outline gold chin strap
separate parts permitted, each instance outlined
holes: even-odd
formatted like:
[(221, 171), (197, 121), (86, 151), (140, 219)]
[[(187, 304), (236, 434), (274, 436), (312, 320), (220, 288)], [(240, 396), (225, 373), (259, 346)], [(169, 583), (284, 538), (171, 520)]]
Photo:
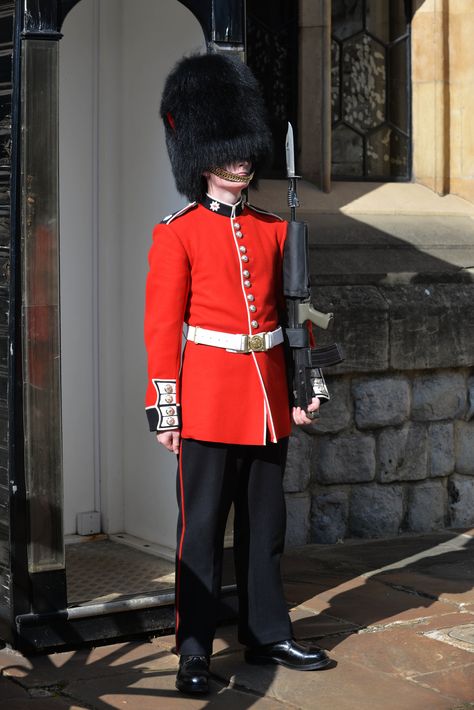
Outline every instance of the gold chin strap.
[(252, 179), (254, 175), (253, 172), (245, 176), (230, 172), (222, 168), (218, 167), (209, 167), (209, 172), (228, 181), (248, 184)]

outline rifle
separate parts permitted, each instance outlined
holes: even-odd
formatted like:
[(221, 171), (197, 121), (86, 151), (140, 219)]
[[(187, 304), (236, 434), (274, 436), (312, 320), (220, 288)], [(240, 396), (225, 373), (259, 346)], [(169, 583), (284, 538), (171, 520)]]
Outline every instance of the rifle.
[(286, 151), (287, 173), (289, 182), (288, 193), (288, 202), (291, 212), (284, 252), (283, 265), (283, 287), (287, 308), (287, 326), (285, 330), (285, 340), (291, 354), (290, 377), (292, 384), (293, 404), (305, 410), (309, 419), (319, 417), (319, 412), (307, 412), (307, 406), (315, 395), (320, 398), (321, 404), (327, 402), (330, 397), (321, 368), (339, 363), (344, 359), (337, 343), (324, 347), (311, 349), (308, 325), (308, 321), (326, 330), (333, 319), (333, 313), (323, 313), (313, 308), (310, 301), (311, 289), (309, 267), (308, 234), (308, 224), (296, 220), (296, 208), (300, 206), (297, 194), (297, 181), (301, 177), (296, 175), (293, 130), (289, 122), (286, 140)]

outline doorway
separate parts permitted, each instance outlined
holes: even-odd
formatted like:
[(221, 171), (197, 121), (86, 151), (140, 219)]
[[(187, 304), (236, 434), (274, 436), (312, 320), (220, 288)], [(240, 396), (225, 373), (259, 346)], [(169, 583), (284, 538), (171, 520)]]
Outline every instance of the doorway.
[[(139, 568), (144, 570), (143, 592), (159, 588), (164, 574), (166, 586), (172, 585), (171, 570), (175, 544), (175, 458), (156, 444), (154, 435), (147, 430), (143, 399), (146, 377), (146, 362), (142, 333), (144, 288), (152, 226), (184, 203), (175, 190), (158, 113), (160, 93), (167, 73), (183, 54), (203, 49), (204, 39), (197, 19), (177, 0), (100, 0), (81, 0), (66, 17), (60, 48), (60, 123), (61, 333), (64, 497), (64, 527), (66, 538), (66, 565), (69, 599), (75, 604), (98, 597), (135, 594)], [(94, 511), (101, 513), (98, 535), (77, 536), (78, 515)], [(129, 587), (111, 573), (107, 579), (106, 560), (118, 560), (112, 570), (126, 562)], [(78, 578), (91, 580), (90, 591), (76, 591)], [(100, 589), (93, 585), (96, 577), (105, 577)]]

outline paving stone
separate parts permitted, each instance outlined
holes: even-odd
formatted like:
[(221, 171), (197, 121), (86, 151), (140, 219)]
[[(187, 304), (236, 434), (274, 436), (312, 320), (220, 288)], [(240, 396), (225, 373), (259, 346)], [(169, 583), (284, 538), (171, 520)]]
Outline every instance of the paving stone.
[(428, 432), (429, 474), (432, 477), (446, 476), (450, 474), (454, 471), (455, 463), (454, 438), (454, 429), (453, 422), (435, 422), (429, 425)]
[(357, 577), (332, 589), (325, 590), (315, 594), (314, 587), (311, 583), (284, 581), (285, 598), (290, 602), (317, 613), (323, 612), (332, 617), (349, 622), (359, 627), (380, 627), (396, 623), (409, 622), (451, 612), (454, 608), (448, 603), (429, 599), (396, 589), (371, 578)]
[(315, 470), (315, 478), (318, 483), (328, 484), (357, 483), (371, 481), (375, 478), (375, 441), (372, 435), (353, 433), (344, 433), (336, 436), (322, 436), (317, 439)]
[(331, 544), (338, 542), (346, 537), (348, 526), (349, 499), (347, 490), (332, 490), (315, 495), (312, 499), (310, 529), (310, 538), (312, 542)]
[(464, 377), (461, 373), (453, 371), (448, 373), (439, 373), (431, 375), (422, 375), (414, 378), (412, 390), (412, 411), (411, 416), (414, 420), (429, 421), (452, 419), (462, 416), (466, 409), (467, 398), (466, 383)]
[[(193, 698), (179, 693), (175, 687), (176, 667), (157, 672), (142, 674), (129, 672), (113, 677), (105, 677), (92, 680), (76, 681), (68, 686), (67, 691), (73, 697), (96, 708), (119, 709), (127, 708), (145, 710), (182, 710), (187, 707), (191, 710), (199, 710), (211, 707), (217, 710), (243, 710), (250, 707), (265, 710), (282, 710), (282, 705), (273, 699), (250, 697), (217, 681), (211, 681), (211, 692), (209, 696)], [(212, 671), (217, 662), (213, 661), (211, 667)], [(241, 658), (241, 654), (235, 657)]]
[(377, 672), (407, 678), (434, 671), (442, 671), (464, 665), (474, 663), (474, 656), (468, 651), (462, 650), (423, 635), (416, 626), (392, 628), (372, 633), (362, 632), (350, 634), (342, 638), (338, 636), (321, 638), (319, 644), (332, 653), (336, 648), (338, 658), (357, 663), (363, 658), (364, 667)]
[[(79, 704), (63, 697), (50, 697), (41, 698), (37, 697), (23, 698), (22, 699), (16, 698), (8, 700), (8, 706), (5, 706), (5, 710), (86, 710), (87, 706), (82, 704)], [(0, 708), (4, 709), (1, 704)]]
[(446, 700), (438, 693), (410, 684), (405, 680), (374, 672), (349, 661), (338, 662), (338, 656), (336, 651), (333, 655), (338, 666), (321, 671), (302, 674), (281, 667), (267, 666), (252, 666), (244, 663), (237, 657), (229, 656), (222, 658), (215, 668), (220, 677), (237, 686), (288, 703), (289, 707), (304, 710), (312, 710), (316, 707), (330, 707), (340, 710), (391, 710), (447, 710)]
[(433, 530), (440, 529), (445, 526), (447, 510), (447, 491), (442, 481), (426, 481), (410, 487), (408, 494), (408, 514), (407, 519), (408, 525), (408, 529), (415, 532), (427, 532)]
[(457, 421), (455, 424), (455, 444), (456, 470), (459, 474), (474, 475), (474, 421), (469, 422)]
[(174, 662), (174, 657), (168, 651), (151, 642), (137, 642), (106, 645), (91, 649), (51, 654), (42, 656), (38, 655), (27, 657), (20, 657), (16, 664), (4, 667), (3, 672), (5, 676), (15, 677), (24, 687), (55, 685), (78, 679), (84, 679), (117, 674), (136, 669), (150, 670)]
[(408, 417), (410, 405), (410, 387), (408, 381), (401, 377), (381, 377), (368, 380), (353, 381), (352, 392), (355, 408), (355, 421), (358, 428), (363, 429), (397, 425), (403, 423)]
[(3, 677), (0, 677), (0, 709), (2, 706), (1, 701), (16, 699), (29, 698), (28, 694), (26, 690), (13, 681)]
[(307, 608), (296, 606), (290, 613), (294, 637), (301, 640), (308, 639), (314, 639), (357, 630), (357, 626), (350, 622), (335, 618), (323, 613), (312, 613)]
[(399, 428), (388, 427), (380, 433), (378, 443), (378, 479), (383, 483), (398, 481), (406, 481), (424, 479), (428, 476), (428, 431), (425, 425), (414, 422), (410, 422)]
[[(428, 673), (420, 675), (413, 679), (413, 682), (420, 687), (428, 687), (441, 694), (447, 696), (454, 698), (457, 702), (463, 702), (474, 703), (474, 663), (470, 664), (443, 672)], [(458, 710), (458, 708), (452, 708), (452, 710)], [(464, 710), (463, 706), (460, 710)]]
[(386, 536), (399, 533), (403, 515), (403, 492), (401, 486), (387, 484), (383, 485), (362, 485), (354, 487), (351, 497), (349, 520), (349, 531), (352, 535), (369, 538)]
[(426, 634), (435, 630), (441, 630), (454, 627), (459, 625), (470, 624), (474, 623), (474, 609), (471, 611), (467, 611), (463, 608), (460, 608), (459, 610), (445, 614), (438, 614), (435, 616), (416, 621), (410, 628), (417, 633)]
[(289, 440), (288, 454), (283, 483), (285, 492), (289, 493), (305, 491), (308, 486), (311, 475), (311, 461), (313, 442), (311, 436), (298, 427), (294, 427), (292, 434)]
[(472, 578), (467, 576), (465, 579), (449, 579), (450, 568), (447, 568), (444, 577), (423, 574), (419, 572), (401, 570), (381, 572), (377, 578), (389, 584), (396, 585), (418, 593), (430, 595), (437, 599), (459, 605), (474, 603), (474, 589)]
[[(303, 574), (304, 569), (310, 570), (308, 579), (318, 579), (318, 574), (339, 576), (341, 581), (352, 578), (360, 574), (379, 574), (381, 570), (387, 568), (404, 568), (409, 564), (412, 569), (424, 568), (425, 564), (432, 564), (432, 558), (448, 552), (455, 565), (457, 561), (456, 553), (460, 552), (465, 559), (465, 549), (472, 538), (464, 533), (464, 529), (460, 532), (448, 530), (422, 534), (409, 533), (378, 539), (365, 539), (347, 538), (340, 544), (332, 546), (314, 544), (293, 550), (289, 562), (291, 571), (296, 564)], [(299, 580), (306, 578), (298, 575)], [(283, 568), (285, 574), (285, 558)]]

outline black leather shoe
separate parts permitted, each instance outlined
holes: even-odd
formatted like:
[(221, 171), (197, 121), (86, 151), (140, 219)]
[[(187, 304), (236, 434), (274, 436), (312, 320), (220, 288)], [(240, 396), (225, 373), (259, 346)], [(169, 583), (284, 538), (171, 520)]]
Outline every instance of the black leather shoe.
[(205, 656), (182, 655), (180, 658), (179, 669), (176, 678), (176, 688), (183, 693), (192, 694), (205, 694), (209, 692), (209, 657)]
[(247, 648), (245, 652), (245, 660), (251, 664), (279, 664), (291, 669), (305, 671), (322, 669), (328, 666), (331, 662), (325, 651), (314, 647), (302, 645), (290, 639), (275, 643), (255, 647)]

